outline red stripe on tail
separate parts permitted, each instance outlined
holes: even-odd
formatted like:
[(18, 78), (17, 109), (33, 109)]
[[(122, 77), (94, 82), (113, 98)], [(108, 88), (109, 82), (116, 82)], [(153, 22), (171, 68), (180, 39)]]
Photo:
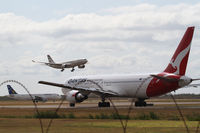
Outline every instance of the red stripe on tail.
[(164, 72), (177, 74), (178, 75), (185, 75), (185, 73), (187, 65), (190, 49), (192, 39), (194, 30), (194, 27), (188, 27), (188, 28), (183, 37), (181, 41), (172, 58), (171, 59), (171, 60), (167, 67), (164, 71)]

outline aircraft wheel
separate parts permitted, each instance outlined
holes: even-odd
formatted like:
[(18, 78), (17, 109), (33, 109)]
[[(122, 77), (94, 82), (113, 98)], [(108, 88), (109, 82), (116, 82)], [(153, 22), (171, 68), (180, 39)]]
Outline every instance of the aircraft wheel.
[(106, 102), (106, 107), (110, 107), (110, 102)]
[(71, 72), (72, 72), (76, 69), (72, 68)]
[(136, 101), (135, 104), (136, 107), (139, 107), (146, 106), (146, 102), (144, 101)]
[(110, 103), (108, 102), (99, 102), (98, 105), (98, 107), (110, 107)]
[(70, 103), (70, 107), (75, 107), (75, 103)]

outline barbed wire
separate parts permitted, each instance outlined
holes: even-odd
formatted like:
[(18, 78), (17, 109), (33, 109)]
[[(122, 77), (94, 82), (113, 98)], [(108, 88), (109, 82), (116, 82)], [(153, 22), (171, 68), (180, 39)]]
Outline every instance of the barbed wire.
[[(123, 129), (123, 132), (126, 133), (127, 126), (131, 110), (132, 110), (134, 100), (132, 97), (131, 104), (130, 103), (129, 107), (125, 120), (125, 121), (124, 123), (121, 117), (117, 108), (114, 103), (110, 97), (108, 97), (108, 99), (111, 103), (113, 108), (114, 108), (115, 112), (116, 113), (119, 120)], [(137, 88), (135, 93), (134, 97), (136, 97), (139, 91), (143, 85), (147, 80), (151, 78), (152, 77), (148, 77), (146, 78), (145, 78)], [(95, 85), (100, 89), (102, 90), (100, 91), (104, 91), (103, 87), (101, 86), (96, 82), (92, 80), (87, 80), (87, 82), (89, 82)], [(79, 85), (83, 82), (78, 82), (75, 86)]]
[[(147, 80), (151, 78), (152, 77), (148, 77), (144, 79), (138, 87), (137, 86), (136, 92), (134, 96), (135, 97), (136, 97), (139, 91)], [(131, 111), (133, 108), (132, 109), (133, 105), (134, 100), (132, 97), (131, 103), (129, 107), (127, 117), (129, 117), (129, 116), (131, 112)], [(126, 119), (125, 126), (126, 129), (128, 123), (128, 119)]]
[[(0, 87), (5, 84), (8, 83), (13, 82), (11, 83), (15, 83), (19, 85), (24, 89), (25, 89), (26, 93), (27, 92), (31, 99), (35, 107), (36, 108), (34, 108), (36, 112), (38, 115), (39, 116), (40, 116), (39, 109), (38, 111), (37, 105), (34, 101), (34, 99), (30, 92), (29, 91), (25, 86), (26, 85), (24, 85), (20, 82), (16, 80), (7, 80), (5, 81), (0, 84)], [(43, 133), (44, 132), (43, 128), (43, 124), (41, 119), (42, 118), (38, 117), (40, 125), (41, 131)]]
[(183, 122), (187, 132), (188, 133), (190, 132), (184, 117), (181, 110), (176, 101), (173, 95), (172, 94), (171, 92), (170, 95), (174, 102), (178, 111)]
[(198, 121), (197, 128), (196, 127), (196, 132), (194, 133), (198, 133), (198, 130), (200, 125), (200, 121)]
[[(53, 113), (56, 115), (61, 107), (64, 101), (66, 96), (64, 97), (63, 97), (58, 107), (57, 107), (55, 112)], [(51, 119), (47, 127), (46, 132), (47, 133), (48, 133), (49, 130), (53, 122), (54, 118), (51, 118)]]
[[(107, 97), (107, 98), (110, 102), (112, 105), (119, 120), (122, 127), (124, 133), (126, 133), (128, 122), (131, 111), (132, 109), (133, 111), (133, 106), (134, 98), (131, 99), (131, 102), (129, 106), (127, 114), (125, 118), (125, 122), (124, 123), (117, 108), (114, 103), (110, 97)], [(0, 84), (0, 87), (5, 84), (10, 82), (15, 83), (19, 85), (24, 88), (29, 95), (30, 96), (35, 108), (35, 112), (40, 116), (40, 114), (37, 105), (34, 101), (34, 99), (33, 97), (27, 88), (20, 82), (16, 80), (6, 80)], [(186, 129), (187, 133), (191, 133), (190, 132), (185, 119), (180, 107), (179, 106), (176, 101), (176, 100), (172, 94), (173, 93), (169, 93), (172, 95), (170, 95), (174, 102), (181, 118), (181, 119), (183, 122)], [(146, 81), (152, 77), (148, 77), (144, 79), (138, 87), (137, 86), (136, 92), (134, 97), (136, 97), (139, 91)], [(66, 97), (66, 93), (63, 98), (59, 104), (55, 111), (55, 114), (57, 114), (61, 107)], [(92, 80), (87, 80), (87, 82), (89, 82), (95, 85), (102, 91), (104, 91), (103, 87), (96, 82)], [(47, 127), (46, 132), (47, 133), (50, 131), (50, 128), (53, 122), (54, 118), (52, 117)], [(44, 130), (42, 121), (40, 117), (38, 117), (40, 125), (41, 131), (43, 133), (44, 133)], [(200, 121), (198, 121), (197, 127), (196, 129), (196, 133), (198, 133), (198, 130), (200, 125)], [(81, 82), (78, 82), (76, 85), (76, 86), (81, 84)], [(145, 131), (146, 133), (146, 130)]]
[[(106, 98), (111, 102), (112, 106), (113, 107), (118, 118), (122, 127), (124, 133), (126, 133), (128, 122), (131, 110), (134, 108), (132, 108), (133, 106), (134, 98), (132, 98), (131, 103), (129, 107), (128, 112), (125, 118), (125, 124), (123, 121), (117, 108), (114, 103), (110, 97)], [(189, 129), (187, 125), (183, 115), (180, 108), (172, 94), (171, 95), (171, 96), (181, 117), (187, 132), (188, 133), (189, 133)], [(146, 81), (152, 77), (148, 77), (144, 79), (141, 83), (136, 90), (135, 96), (133, 97), (136, 97), (139, 91)], [(87, 82), (89, 82), (95, 85), (100, 89), (102, 90), (100, 91), (104, 91), (103, 87), (96, 82), (92, 80), (87, 80)], [(50, 129), (51, 125), (53, 122), (54, 118), (53, 117), (49, 123), (48, 127), (46, 131), (46, 133), (48, 133), (49, 129)], [(56, 113), (58, 112), (65, 99), (63, 97), (63, 99), (59, 105), (55, 112)], [(79, 82), (73, 87), (80, 85), (83, 82)], [(199, 123), (196, 130), (196, 133), (198, 133)], [(146, 130), (145, 131), (146, 133)]]

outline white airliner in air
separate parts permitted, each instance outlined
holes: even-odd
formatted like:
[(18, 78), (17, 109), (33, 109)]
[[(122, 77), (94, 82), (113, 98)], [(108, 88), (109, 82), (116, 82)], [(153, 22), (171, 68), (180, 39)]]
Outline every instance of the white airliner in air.
[(106, 98), (111, 97), (120, 97), (133, 98), (137, 98), (137, 101), (135, 102), (135, 106), (146, 106), (145, 98), (146, 99), (153, 97), (162, 95), (178, 89), (189, 85), (192, 81), (196, 80), (200, 80), (200, 79), (193, 79), (189, 77), (185, 76), (186, 69), (190, 50), (192, 38), (193, 37), (194, 27), (188, 27), (185, 33), (174, 54), (172, 57), (170, 62), (163, 72), (143, 75), (126, 74), (122, 75), (105, 75), (83, 76), (72, 77), (67, 80), (65, 84), (54, 83), (50, 82), (43, 81), (39, 81), (40, 84), (44, 84), (53, 86), (62, 87), (63, 93), (64, 91), (66, 95), (66, 99), (70, 102), (70, 106), (75, 106), (75, 103), (82, 102), (87, 99), (89, 94), (92, 93), (96, 94), (100, 96), (102, 100), (98, 105), (100, 107), (109, 107), (110, 103), (105, 101)]
[[(28, 94), (17, 94), (15, 90), (9, 85), (7, 85), (8, 90), (9, 94), (8, 97), (18, 100), (33, 100), (33, 102), (37, 102), (39, 101), (46, 102), (48, 100), (53, 100), (53, 101), (61, 99), (61, 96), (57, 94), (31, 94), (31, 96)], [(31, 97), (32, 95), (32, 99)]]
[(85, 68), (85, 64), (88, 62), (87, 59), (80, 59), (66, 62), (60, 63), (55, 63), (51, 57), (52, 56), (48, 55), (47, 56), (49, 62), (37, 62), (33, 60), (32, 61), (36, 63), (41, 63), (53, 68), (60, 69), (61, 69), (61, 72), (63, 72), (65, 68), (72, 68), (71, 72), (72, 72), (76, 69), (73, 68), (77, 66), (79, 68)]

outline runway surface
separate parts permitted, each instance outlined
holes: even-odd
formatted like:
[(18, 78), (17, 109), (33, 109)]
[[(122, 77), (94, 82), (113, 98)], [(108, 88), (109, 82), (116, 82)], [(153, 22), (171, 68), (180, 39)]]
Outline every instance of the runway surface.
[[(142, 108), (147, 109), (156, 108), (160, 109), (158, 108), (176, 108), (175, 105), (175, 103), (171, 102), (151, 102), (147, 104), (153, 104), (154, 106), (139, 107), (135, 107), (133, 102), (133, 108)], [(69, 105), (65, 103), (64, 102), (60, 108), (67, 108), (65, 109), (73, 108), (77, 109), (82, 108), (82, 109), (87, 108), (99, 108), (98, 105), (98, 103), (80, 103), (75, 105), (77, 106), (73, 107), (69, 107)], [(181, 108), (200, 109), (200, 102), (177, 102), (178, 105), (181, 105)], [(28, 109), (35, 108), (35, 106), (33, 105), (4, 105), (2, 106), (1, 104), (0, 108), (13, 108)], [(114, 105), (119, 108), (127, 108), (132, 104), (129, 102), (114, 102)], [(59, 103), (54, 104), (50, 105), (37, 105), (37, 108), (58, 108), (59, 104)], [(111, 103), (111, 109), (113, 105)]]

